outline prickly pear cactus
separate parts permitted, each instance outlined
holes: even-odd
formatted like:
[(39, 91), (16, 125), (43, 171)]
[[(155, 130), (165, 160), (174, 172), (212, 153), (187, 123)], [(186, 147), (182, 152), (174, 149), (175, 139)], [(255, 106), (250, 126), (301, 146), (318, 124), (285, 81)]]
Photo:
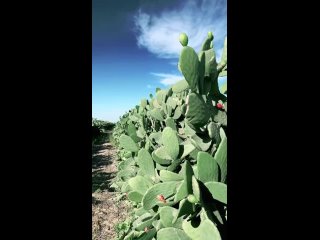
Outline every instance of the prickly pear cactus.
[(201, 51), (197, 54), (194, 49), (188, 45), (188, 36), (184, 33), (180, 34), (179, 39), (182, 46), (178, 66), (184, 78), (179, 81), (168, 89), (157, 89), (155, 94), (150, 94), (150, 99), (142, 99), (138, 105), (120, 118), (113, 132), (114, 142), (118, 149), (118, 173), (112, 185), (115, 189), (125, 195), (135, 208), (131, 230), (124, 239), (136, 239), (165, 240), (176, 239), (187, 240), (226, 239), (227, 205), (227, 85), (218, 86), (218, 77), (227, 76), (227, 39), (225, 39), (222, 55), (219, 63), (213, 46), (214, 33), (209, 32), (202, 45)]

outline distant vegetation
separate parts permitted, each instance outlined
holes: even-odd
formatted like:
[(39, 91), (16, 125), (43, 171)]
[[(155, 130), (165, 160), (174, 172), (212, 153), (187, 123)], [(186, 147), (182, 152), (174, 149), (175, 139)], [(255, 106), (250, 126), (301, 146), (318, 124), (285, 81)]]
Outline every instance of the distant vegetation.
[(99, 120), (95, 118), (92, 118), (92, 142), (93, 144), (97, 144), (105, 142), (107, 139), (108, 141), (110, 130), (111, 132), (115, 125), (114, 123), (102, 120)]

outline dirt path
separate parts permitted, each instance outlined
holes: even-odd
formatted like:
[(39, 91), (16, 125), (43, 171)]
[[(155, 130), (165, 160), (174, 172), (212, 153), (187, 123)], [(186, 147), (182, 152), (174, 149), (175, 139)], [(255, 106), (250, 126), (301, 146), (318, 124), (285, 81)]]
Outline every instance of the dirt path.
[(128, 210), (129, 208), (124, 201), (116, 201), (117, 193), (110, 189), (111, 181), (115, 176), (117, 169), (115, 163), (116, 149), (109, 143), (103, 143), (105, 144), (93, 146), (92, 151), (92, 240), (111, 240), (116, 238), (117, 234), (115, 230), (116, 224), (125, 220), (128, 214)]

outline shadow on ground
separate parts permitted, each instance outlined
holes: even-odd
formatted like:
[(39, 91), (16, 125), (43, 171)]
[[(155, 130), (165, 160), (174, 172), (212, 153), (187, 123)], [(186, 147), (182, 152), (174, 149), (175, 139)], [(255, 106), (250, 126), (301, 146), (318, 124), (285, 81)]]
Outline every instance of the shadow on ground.
[(111, 179), (115, 177), (115, 173), (108, 173), (102, 172), (96, 171), (98, 172), (94, 172), (92, 176), (92, 192), (94, 192), (98, 190), (98, 189), (102, 191), (107, 189), (110, 193), (111, 192), (114, 190), (108, 186), (112, 185), (111, 184)]
[(116, 173), (112, 166), (108, 167), (108, 166), (112, 164), (112, 160), (113, 156), (111, 152), (112, 148), (112, 146), (110, 145), (103, 144), (99, 145), (93, 145), (92, 148), (92, 193), (97, 191), (98, 190), (107, 190), (112, 193), (113, 189), (108, 187), (111, 185), (111, 179), (115, 177)]

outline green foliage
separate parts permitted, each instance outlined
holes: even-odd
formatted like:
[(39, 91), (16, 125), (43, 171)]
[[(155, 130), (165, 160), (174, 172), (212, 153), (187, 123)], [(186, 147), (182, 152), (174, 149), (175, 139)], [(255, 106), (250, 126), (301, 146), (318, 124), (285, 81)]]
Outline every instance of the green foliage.
[(221, 61), (217, 62), (216, 55), (212, 45), (213, 35), (210, 31), (198, 55), (192, 48), (187, 46), (189, 37), (181, 33), (179, 41), (183, 44), (178, 66), (185, 79), (178, 82), (168, 89), (157, 89), (154, 95), (150, 95), (150, 99), (142, 99), (139, 105), (123, 115), (117, 123), (113, 133), (114, 143), (118, 147), (119, 171), (113, 186), (127, 195), (128, 199), (136, 206), (133, 223), (124, 239), (176, 239), (187, 240), (225, 239), (227, 204), (227, 98), (219, 89), (226, 90), (225, 86), (218, 86), (218, 77), (227, 73), (227, 52), (225, 43)]
[(188, 42), (188, 37), (185, 33), (181, 33), (179, 36), (179, 40), (182, 46), (187, 46)]
[(115, 127), (115, 124), (107, 121), (99, 120), (95, 118), (92, 118), (92, 143), (95, 144), (103, 143), (108, 140), (109, 136), (109, 132)]

